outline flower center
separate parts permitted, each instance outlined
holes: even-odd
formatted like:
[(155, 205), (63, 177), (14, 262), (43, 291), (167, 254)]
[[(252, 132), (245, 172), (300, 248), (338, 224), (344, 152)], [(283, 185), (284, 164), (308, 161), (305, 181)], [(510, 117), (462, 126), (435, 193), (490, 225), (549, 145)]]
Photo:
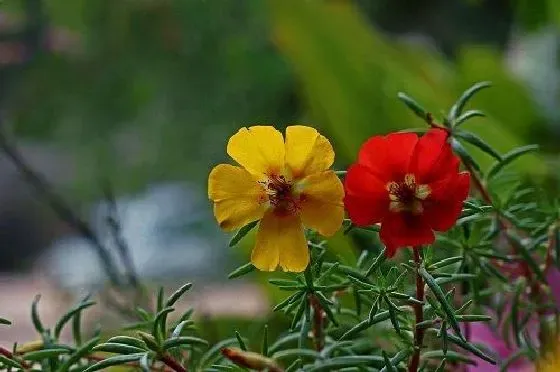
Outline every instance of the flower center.
[(427, 185), (417, 185), (414, 174), (406, 174), (403, 182), (398, 182), (392, 181), (387, 183), (386, 187), (389, 193), (390, 202), (389, 209), (394, 212), (399, 212), (406, 211), (411, 212), (414, 214), (421, 214), (423, 211), (422, 201), (426, 199), (430, 195), (431, 191), (430, 187)]
[(294, 215), (299, 209), (298, 203), (299, 199), (294, 190), (293, 184), (282, 175), (273, 175), (268, 175), (268, 180), (261, 183), (265, 186), (269, 202), (274, 209), (274, 213), (278, 215)]

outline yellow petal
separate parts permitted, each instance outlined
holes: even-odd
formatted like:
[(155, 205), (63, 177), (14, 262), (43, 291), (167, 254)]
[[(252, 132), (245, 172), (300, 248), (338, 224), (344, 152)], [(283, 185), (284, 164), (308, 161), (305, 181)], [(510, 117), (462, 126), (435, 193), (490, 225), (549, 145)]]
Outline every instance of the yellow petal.
[(303, 189), (300, 195), (301, 200), (300, 207), (300, 214), (303, 224), (307, 227), (315, 230), (324, 236), (332, 236), (339, 229), (342, 224), (344, 216), (343, 200), (344, 194), (343, 186), (340, 180), (333, 171), (324, 171), (326, 172), (317, 173), (307, 177), (301, 181)]
[(264, 195), (265, 191), (262, 185), (258, 183), (257, 179), (244, 169), (238, 166), (227, 164), (219, 164), (213, 168), (209, 175), (208, 184), (208, 195), (209, 199), (216, 201), (233, 198), (241, 196), (247, 196)]
[(235, 134), (230, 139), (227, 146), (227, 153), (237, 162), (250, 172), (256, 175), (261, 176), (268, 174), (280, 174), (284, 171), (285, 147), (283, 137), (281, 133), (272, 126), (253, 126), (248, 128), (243, 127)]
[(323, 136), (318, 133), (316, 129), (304, 126), (291, 126), (286, 129), (286, 163), (290, 168), (294, 179), (302, 178), (308, 175), (326, 170), (333, 164), (335, 155), (332, 147), (329, 141)]
[(227, 164), (220, 164), (213, 169), (209, 175), (208, 188), (208, 197), (215, 202), (214, 207), (214, 215), (221, 228), (227, 231), (231, 231), (240, 228), (248, 223), (262, 218), (265, 210), (267, 197), (264, 189), (249, 172), (240, 167)]
[(279, 264), (284, 271), (297, 272), (303, 272), (309, 263), (309, 253), (302, 224), (298, 216), (276, 216), (273, 211), (268, 211), (261, 221), (256, 239), (256, 244), (252, 252), (251, 261), (256, 268), (265, 271), (274, 271)]

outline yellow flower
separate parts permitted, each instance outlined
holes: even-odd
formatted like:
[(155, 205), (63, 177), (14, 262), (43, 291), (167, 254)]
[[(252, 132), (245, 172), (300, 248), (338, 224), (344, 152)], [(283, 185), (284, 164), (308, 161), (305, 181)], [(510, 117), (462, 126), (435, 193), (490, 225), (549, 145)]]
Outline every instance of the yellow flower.
[(229, 139), (226, 152), (242, 167), (225, 164), (217, 165), (209, 174), (208, 196), (214, 203), (214, 215), (220, 226), (227, 231), (238, 229), (253, 221), (260, 220), (255, 246), (252, 252), (251, 261), (254, 266), (263, 271), (274, 271), (279, 264), (284, 271), (303, 272), (309, 263), (309, 253), (304, 233), (304, 226), (315, 230), (325, 236), (332, 236), (340, 227), (344, 217), (343, 202), (344, 193), (342, 183), (330, 168), (334, 161), (334, 152), (328, 140), (313, 128), (304, 126), (291, 126), (287, 128), (285, 142), (281, 133), (271, 126), (254, 126), (247, 128), (242, 128)]
[[(545, 343), (547, 351), (546, 349), (543, 357), (536, 364), (536, 372), (556, 372), (560, 371), (560, 340), (556, 339), (552, 339), (555, 341)], [(527, 369), (527, 372), (534, 372), (534, 370)]]

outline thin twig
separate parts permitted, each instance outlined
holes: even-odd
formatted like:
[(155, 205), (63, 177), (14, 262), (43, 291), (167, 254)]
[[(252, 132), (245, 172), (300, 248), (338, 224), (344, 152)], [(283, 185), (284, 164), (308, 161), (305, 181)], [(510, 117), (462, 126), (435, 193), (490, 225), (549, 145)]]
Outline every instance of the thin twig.
[(16, 147), (10, 144), (2, 130), (0, 122), (0, 150), (9, 158), (25, 179), (60, 218), (73, 228), (83, 237), (89, 241), (95, 248), (109, 278), (114, 285), (121, 285), (121, 280), (118, 271), (111, 258), (109, 251), (103, 245), (89, 226), (73, 212), (64, 199), (51, 190), (52, 188), (45, 179), (31, 168), (25, 161)]
[(24, 361), (15, 359), (15, 357), (14, 353), (13, 353), (7, 349), (1, 346), (0, 347), (0, 355), (2, 355), (11, 360), (13, 360), (19, 363), (25, 369), (29, 369), (32, 367), (29, 365)]
[(422, 262), (420, 254), (421, 247), (414, 247), (413, 250), (415, 266), (416, 266), (416, 298), (420, 303), (415, 303), (412, 305), (414, 310), (415, 316), (414, 341), (414, 353), (410, 361), (408, 371), (411, 372), (415, 372), (418, 370), (420, 359), (420, 354), (423, 343), (424, 333), (424, 328), (416, 326), (423, 321), (423, 307), (422, 303), (424, 302), (424, 281), (419, 272)]
[[(557, 244), (560, 244), (560, 242), (556, 241), (557, 230), (559, 227), (560, 222), (552, 224), (549, 228), (548, 233), (548, 240), (546, 253), (545, 266), (544, 272), (546, 273), (549, 268), (552, 264), (552, 252), (556, 251)], [(560, 257), (556, 257), (557, 261)]]
[[(470, 287), (469, 283), (470, 282), (466, 281), (461, 283), (461, 290), (457, 292), (458, 301), (461, 305), (462, 304), (464, 299), (463, 295), (464, 296), (468, 295)], [(465, 322), (463, 323), (464, 329), (464, 335), (467, 342), (469, 342), (471, 338), (471, 329), (470, 322)], [(468, 266), (464, 264), (463, 269), (463, 273), (465, 274), (469, 274)], [(463, 256), (463, 260), (467, 259)]]
[(325, 313), (320, 303), (313, 294), (309, 296), (309, 301), (311, 306), (313, 310), (313, 315), (312, 330), (314, 341), (316, 351), (321, 351), (324, 346), (324, 327)]
[[(462, 162), (468, 172), (476, 190), (479, 192), (485, 202), (490, 205), (494, 205), (492, 198), (486, 186), (482, 182), (476, 172), (470, 164), (466, 162)], [(499, 213), (497, 215), (498, 228), (499, 227), (501, 233), (505, 233), (509, 230), (513, 229), (513, 224), (507, 219)], [(531, 280), (531, 271), (528, 265), (523, 259), (518, 262), (526, 276)], [(510, 244), (513, 250), (515, 246), (512, 244)]]
[[(541, 303), (542, 297), (541, 285), (535, 278), (528, 264), (525, 260), (518, 261), (519, 268), (528, 281), (530, 290), (529, 295), (533, 302), (537, 304)], [(469, 171), (471, 179), (473, 182), (474, 186), (481, 195), (484, 201), (490, 205), (494, 205), (488, 189), (484, 185), (471, 165), (466, 162), (462, 162), (467, 170)], [(501, 234), (505, 236), (514, 253), (517, 253), (515, 247), (510, 237), (507, 233), (508, 230), (514, 230), (514, 225), (506, 218), (498, 212), (497, 217), (498, 226)], [(545, 334), (543, 328), (539, 327), (538, 337), (542, 345)], [(540, 316), (544, 314), (544, 309), (538, 309), (536, 313)]]
[(429, 126), (432, 128), (442, 129), (443, 130), (449, 134), (451, 132), (450, 128), (447, 127), (434, 121), (433, 115), (431, 113), (427, 113), (426, 120)]
[(126, 271), (127, 280), (132, 287), (139, 287), (139, 282), (130, 252), (129, 246), (128, 245), (122, 234), (122, 228), (118, 214), (118, 210), (115, 196), (109, 183), (110, 182), (106, 182), (103, 188), (108, 209), (107, 214), (107, 223), (116, 246)]
[[(120, 314), (123, 318), (135, 321), (139, 320), (139, 315), (133, 310), (135, 306), (130, 306), (130, 300), (126, 299), (124, 303), (117, 298), (119, 293), (113, 293), (109, 287), (109, 290), (99, 294), (101, 298), (104, 302), (108, 308), (113, 310)], [(137, 292), (141, 289), (137, 288)]]
[(468, 172), (469, 172), (471, 180), (474, 184), (475, 189), (480, 193), (483, 199), (487, 204), (492, 205), (493, 205), (493, 202), (489, 192), (480, 179), (471, 164), (467, 162), (462, 162)]

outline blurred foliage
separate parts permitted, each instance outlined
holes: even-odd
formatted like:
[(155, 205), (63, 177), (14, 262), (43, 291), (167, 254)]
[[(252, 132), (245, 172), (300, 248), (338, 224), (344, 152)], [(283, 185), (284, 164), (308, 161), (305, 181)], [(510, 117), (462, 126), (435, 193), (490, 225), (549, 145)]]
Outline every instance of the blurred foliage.
[[(297, 2), (297, 5), (289, 2), (276, 1), (272, 3), (273, 24), (277, 43), (293, 64), (297, 76), (301, 79), (303, 93), (308, 102), (314, 121), (323, 124), (340, 148), (345, 159), (352, 159), (360, 144), (373, 133), (382, 133), (397, 129), (402, 129), (415, 123), (407, 113), (398, 109), (399, 102), (394, 99), (398, 91), (404, 90), (416, 97), (424, 106), (433, 110), (450, 105), (452, 99), (474, 81), (483, 77), (491, 77), (496, 86), (493, 94), (477, 96), (476, 105), (489, 114), (491, 121), (485, 120), (475, 131), (486, 138), (499, 136), (502, 140), (495, 146), (500, 150), (504, 151), (527, 141), (543, 124), (523, 87), (504, 71), (500, 54), (480, 47), (465, 47), (458, 57), (457, 65), (453, 66), (440, 55), (431, 53), (424, 48), (388, 40), (374, 30), (352, 6), (344, 2)], [(542, 162), (535, 157), (521, 165), (539, 174), (543, 172)]]
[[(6, 105), (15, 133), (23, 138), (54, 141), (64, 147), (77, 162), (78, 178), (72, 190), (83, 197), (99, 196), (99, 186), (93, 181), (101, 176), (113, 179), (117, 192), (128, 192), (158, 180), (187, 179), (202, 184), (211, 165), (225, 158), (223, 149), (227, 136), (242, 125), (271, 122), (279, 126), (301, 121), (321, 128), (331, 136), (341, 165), (351, 162), (360, 143), (373, 134), (422, 124), (400, 108), (396, 92), (408, 91), (437, 116), (439, 108), (449, 106), (455, 96), (476, 80), (493, 80), (494, 92), (478, 96), (475, 104), (491, 117), (477, 124), (476, 134), (501, 138), (496, 146), (501, 152), (529, 142), (555, 142), (525, 87), (504, 66), (504, 52), (514, 20), (529, 28), (558, 20), (555, 0), (538, 0), (539, 6), (523, 0), (517, 2), (457, 1), (447, 2), (423, 1), (405, 6), (401, 2), (323, 1), (215, 2), (198, 0), (84, 1), (47, 0), (35, 20), (58, 32), (54, 42), (64, 45), (55, 52), (40, 53), (12, 87)], [(415, 31), (434, 36), (435, 45), (445, 52), (394, 35)], [(542, 175), (545, 171), (541, 158), (529, 157), (518, 164), (520, 168)], [(24, 0), (6, 5), (7, 11), (20, 13), (37, 0)], [(484, 167), (490, 164), (484, 157), (478, 158)]]
[[(0, 65), (2, 106), (14, 135), (20, 139), (59, 146), (75, 161), (76, 182), (68, 187), (72, 194), (87, 201), (100, 197), (100, 179), (110, 179), (117, 193), (129, 193), (154, 181), (185, 180), (199, 184), (202, 196), (210, 167), (226, 159), (225, 148), (228, 136), (245, 124), (274, 124), (279, 127), (298, 122), (318, 127), (331, 139), (337, 151), (337, 164), (341, 169), (354, 160), (357, 149), (370, 135), (425, 125), (397, 100), (397, 92), (405, 92), (414, 98), (440, 122), (447, 114), (439, 110), (451, 106), (459, 94), (476, 81), (491, 80), (494, 88), (480, 93), (468, 104), (485, 112), (488, 118), (475, 118), (469, 123), (471, 132), (491, 141), (500, 155), (528, 143), (539, 143), (546, 152), (524, 156), (507, 168), (531, 175), (530, 181), (560, 174), (558, 123), (543, 114), (525, 82), (508, 67), (509, 52), (519, 37), (544, 30), (560, 34), (560, 6), (557, 0), (455, 0), (451, 1), (361, 0), (280, 0), (235, 2), (199, 0), (44, 0), (2, 1), (0, 9), (17, 22), (27, 23), (19, 38), (35, 53), (21, 66)], [(324, 260), (362, 269), (380, 249), (376, 233), (354, 230), (350, 237), (341, 233), (332, 239)], [(508, 203), (528, 180), (504, 178), (490, 184), (498, 202), (540, 240), (543, 221), (528, 220), (517, 204)], [(257, 349), (256, 335), (262, 334), (262, 324), (245, 325), (228, 318), (204, 324), (203, 337), (213, 344), (240, 329), (253, 340), (251, 347)], [(465, 262), (485, 281), (483, 269), (489, 270), (486, 260), (476, 261), (465, 247), (457, 247)], [(497, 163), (490, 157), (467, 143), (463, 144), (485, 172)], [(271, 317), (271, 340), (279, 336), (279, 330), (286, 328), (287, 317)], [(294, 285), (303, 294), (316, 290), (304, 276)], [(471, 207), (486, 229), (491, 219), (477, 204)], [(62, 356), (48, 356), (50, 364), (62, 362), (78, 351), (74, 347)], [(361, 263), (351, 248), (353, 243), (368, 251)], [(366, 280), (351, 284), (377, 290), (383, 285)], [(335, 270), (334, 286), (348, 277)], [(154, 358), (162, 355), (146, 346), (144, 354)], [(306, 322), (296, 318), (297, 332), (305, 331)], [(276, 303), (282, 288), (268, 289)], [(159, 307), (145, 319), (152, 327)], [(240, 243), (246, 252), (252, 245), (249, 238)], [(452, 232), (460, 237), (467, 230), (458, 228)], [(42, 334), (49, 343), (54, 340), (48, 332)], [(538, 244), (530, 249), (541, 252), (543, 243)], [(258, 274), (260, 281), (268, 278), (267, 274)]]
[[(38, 46), (41, 36), (49, 41), (24, 66), (0, 66), (0, 102), (8, 119), (8, 127), (18, 139), (57, 145), (74, 163), (71, 171), (75, 181), (64, 190), (74, 199), (89, 201), (101, 198), (101, 183), (108, 178), (117, 194), (135, 193), (150, 183), (165, 181), (188, 181), (198, 185), (202, 199), (210, 167), (227, 159), (226, 139), (242, 125), (273, 124), (279, 127), (301, 122), (321, 129), (331, 140), (337, 153), (337, 167), (341, 169), (354, 160), (357, 149), (371, 135), (424, 125), (395, 98), (401, 90), (412, 96), (439, 121), (458, 95), (475, 81), (491, 80), (494, 88), (477, 95), (470, 105), (485, 112), (488, 117), (472, 119), (469, 130), (483, 138), (489, 138), (500, 154), (527, 143), (539, 143), (544, 152), (523, 157), (512, 166), (540, 181), (544, 175), (550, 178), (548, 191), (556, 192), (560, 183), (559, 125), (544, 114), (521, 78), (508, 67), (509, 52), (520, 35), (550, 28), (559, 35), (560, 13), (556, 0), (487, 1), (483, 0), (423, 1), (390, 0), (320, 1), (278, 0), (237, 2), (193, 0), (95, 0), (20, 0), (1, 3), (9, 18), (28, 24), (22, 35), (26, 44)], [(339, 233), (332, 253), (349, 265), (357, 262), (353, 244), (367, 250), (377, 243), (370, 235), (353, 234), (352, 240)], [(494, 161), (466, 142), (464, 144), (485, 171)], [(243, 243), (242, 255), (247, 253), (252, 243)]]
[[(224, 157), (225, 134), (248, 122), (284, 122), (293, 119), (294, 101), (291, 95), (289, 72), (285, 65), (273, 52), (267, 38), (264, 17), (252, 17), (260, 5), (256, 1), (242, 4), (224, 3), (222, 7), (215, 7), (212, 2), (183, 1), (94, 1), (66, 9), (66, 2), (47, 2), (47, 9), (55, 14), (65, 13), (64, 24), (79, 25), (75, 49), (59, 55), (44, 54), (39, 57), (15, 89), (9, 103), (16, 134), (24, 137), (57, 141), (75, 155), (80, 173), (78, 189), (83, 189), (88, 196), (98, 188), (90, 182), (101, 174), (114, 180), (118, 191), (126, 191), (160, 179), (189, 179), (202, 182), (211, 164)], [(70, 13), (81, 20), (70, 19)]]

